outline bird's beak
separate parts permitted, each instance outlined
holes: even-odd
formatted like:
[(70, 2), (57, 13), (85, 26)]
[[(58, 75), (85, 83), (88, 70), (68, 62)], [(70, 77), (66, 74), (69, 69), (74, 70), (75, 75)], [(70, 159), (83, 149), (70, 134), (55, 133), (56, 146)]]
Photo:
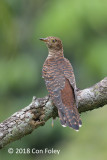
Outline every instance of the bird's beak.
[(48, 38), (40, 38), (41, 41), (48, 42)]

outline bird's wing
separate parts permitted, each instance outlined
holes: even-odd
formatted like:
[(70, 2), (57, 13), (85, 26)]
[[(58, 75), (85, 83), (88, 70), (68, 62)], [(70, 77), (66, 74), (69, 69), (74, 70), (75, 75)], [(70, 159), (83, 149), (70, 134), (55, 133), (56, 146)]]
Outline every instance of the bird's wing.
[(82, 122), (79, 115), (77, 108), (78, 108), (78, 103), (76, 90), (77, 90), (75, 78), (72, 65), (71, 64), (68, 59), (64, 58), (64, 76), (66, 77), (69, 82), (71, 86), (71, 90), (73, 90), (70, 92), (74, 93), (71, 95), (73, 95), (72, 100), (74, 99), (74, 101), (75, 105), (74, 103), (75, 106), (73, 110), (75, 113), (78, 120), (79, 126), (82, 126)]
[(64, 58), (64, 67), (63, 71), (64, 69), (64, 74), (65, 76), (69, 81), (74, 90), (75, 93), (76, 87), (76, 83), (74, 74), (72, 65), (71, 64), (68, 59)]
[(68, 59), (64, 58), (64, 76), (69, 80), (70, 84), (72, 87), (74, 91), (75, 99), (77, 108), (78, 108), (78, 104), (76, 90), (77, 90), (75, 78), (72, 65), (71, 64)]

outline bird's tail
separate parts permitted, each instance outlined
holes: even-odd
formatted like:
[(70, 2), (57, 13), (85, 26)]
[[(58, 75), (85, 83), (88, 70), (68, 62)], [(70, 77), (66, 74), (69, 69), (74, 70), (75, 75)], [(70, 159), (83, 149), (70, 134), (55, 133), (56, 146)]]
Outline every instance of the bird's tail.
[(79, 131), (79, 127), (83, 126), (82, 125), (82, 121), (81, 121), (79, 113), (77, 108), (75, 107), (77, 106), (70, 107), (66, 107), (68, 106), (64, 107), (65, 110), (64, 113), (60, 111), (62, 110), (58, 110), (59, 118), (62, 126), (64, 127), (68, 126), (76, 130), (77, 131)]

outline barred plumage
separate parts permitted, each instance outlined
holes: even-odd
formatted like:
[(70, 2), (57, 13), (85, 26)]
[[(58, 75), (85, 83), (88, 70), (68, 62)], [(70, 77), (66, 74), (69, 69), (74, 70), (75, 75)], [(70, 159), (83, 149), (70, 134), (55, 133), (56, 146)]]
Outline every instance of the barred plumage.
[(48, 57), (47, 58), (43, 66), (43, 71), (42, 69), (44, 79), (45, 79), (46, 86), (52, 100), (56, 107), (57, 107), (60, 120), (62, 126), (67, 126), (71, 127), (76, 130), (79, 130), (79, 126), (83, 125), (82, 124), (77, 107), (75, 106), (77, 105), (76, 100), (76, 86), (75, 79), (73, 71), (73, 69), (70, 63), (63, 55), (63, 49), (62, 44), (59, 38), (53, 37), (48, 37), (46, 38), (41, 40), (45, 41), (48, 47), (49, 51)]

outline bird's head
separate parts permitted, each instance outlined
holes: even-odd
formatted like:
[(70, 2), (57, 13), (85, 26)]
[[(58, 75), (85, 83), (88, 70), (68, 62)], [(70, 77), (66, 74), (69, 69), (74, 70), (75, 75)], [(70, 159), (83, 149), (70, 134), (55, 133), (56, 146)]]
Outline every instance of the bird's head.
[(63, 49), (61, 40), (59, 38), (55, 37), (48, 37), (44, 38), (40, 38), (40, 40), (45, 42), (49, 50), (52, 50), (55, 51), (53, 50), (58, 51)]

